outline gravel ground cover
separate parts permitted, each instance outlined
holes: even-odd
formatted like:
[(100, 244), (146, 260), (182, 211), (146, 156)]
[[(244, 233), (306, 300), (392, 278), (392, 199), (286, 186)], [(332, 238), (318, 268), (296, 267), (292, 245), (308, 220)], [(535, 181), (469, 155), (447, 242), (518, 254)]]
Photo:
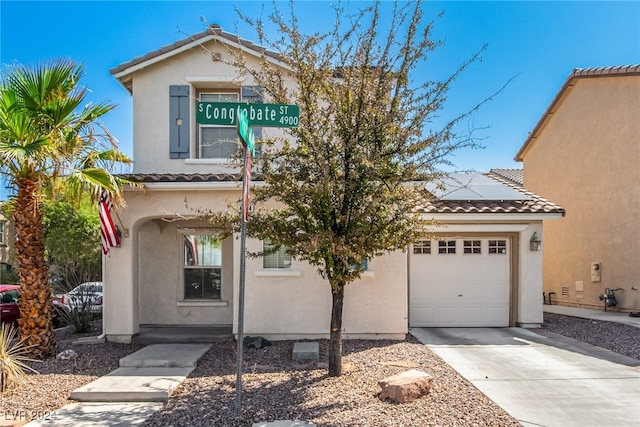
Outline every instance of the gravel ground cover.
[[(326, 365), (316, 363), (307, 365), (291, 362), (293, 342), (274, 342), (272, 346), (259, 350), (249, 349), (244, 353), (246, 364), (243, 377), (243, 407), (241, 424), (250, 426), (253, 422), (288, 419), (312, 422), (319, 426), (520, 426), (518, 422), (507, 414), (448, 366), (425, 346), (410, 337), (405, 341), (345, 341), (343, 347), (343, 376), (336, 378), (328, 377)], [(176, 391), (164, 408), (150, 417), (143, 426), (233, 426), (235, 407), (235, 347), (233, 342), (222, 342), (215, 345), (200, 361), (197, 369)], [(434, 377), (434, 384), (428, 395), (409, 403), (397, 404), (378, 399), (378, 380), (409, 369), (421, 369)], [(327, 341), (320, 341), (320, 360), (327, 360)]]
[[(487, 398), (427, 348), (410, 336), (403, 342), (357, 340), (344, 342), (344, 374), (338, 378), (328, 378), (326, 364), (298, 364), (291, 360), (293, 341), (282, 341), (260, 350), (246, 349), (243, 382), (243, 410), (242, 425), (250, 425), (254, 422), (278, 419), (295, 419), (313, 422), (319, 426), (519, 426), (518, 422)], [(41, 416), (69, 403), (68, 397), (73, 390), (117, 368), (120, 358), (138, 350), (141, 346), (110, 343), (74, 346), (71, 342), (79, 337), (58, 331), (59, 352), (71, 348), (79, 354), (75, 360), (52, 359), (31, 365), (41, 374), (31, 374), (26, 387), (0, 394), (0, 407), (6, 419), (17, 413)], [(225, 341), (216, 343), (201, 360), (197, 368), (177, 390), (164, 407), (145, 422), (144, 426), (231, 426), (235, 417), (235, 342)], [(640, 360), (640, 332), (632, 326), (545, 313), (544, 329), (599, 346)], [(408, 369), (421, 369), (434, 377), (434, 386), (428, 395), (416, 401), (400, 405), (378, 399), (378, 380)], [(321, 341), (321, 360), (326, 360), (327, 342)]]
[(640, 328), (633, 326), (624, 324), (586, 319), (550, 313), (544, 313), (544, 321), (543, 328), (552, 332), (600, 347), (610, 350), (617, 353), (640, 360)]

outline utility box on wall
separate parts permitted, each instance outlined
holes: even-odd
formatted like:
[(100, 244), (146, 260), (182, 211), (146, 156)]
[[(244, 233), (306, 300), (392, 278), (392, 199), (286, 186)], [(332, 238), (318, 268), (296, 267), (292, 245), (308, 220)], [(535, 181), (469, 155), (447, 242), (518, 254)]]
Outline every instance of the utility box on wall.
[(595, 262), (591, 264), (591, 282), (600, 282), (601, 280), (601, 267), (602, 269), (601, 263)]

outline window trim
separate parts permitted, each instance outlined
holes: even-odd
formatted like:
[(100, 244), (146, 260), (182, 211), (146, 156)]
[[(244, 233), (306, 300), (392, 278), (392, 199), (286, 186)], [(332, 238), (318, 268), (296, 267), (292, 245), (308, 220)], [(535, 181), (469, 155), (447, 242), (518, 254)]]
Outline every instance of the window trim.
[[(180, 239), (180, 265), (181, 269), (180, 294), (177, 303), (178, 306), (204, 306), (208, 305), (217, 306), (226, 306), (229, 302), (222, 300), (223, 294), (224, 274), (223, 263), (223, 240), (219, 240), (220, 244), (220, 258), (219, 265), (201, 265), (191, 266), (187, 265), (185, 257), (185, 236), (212, 236), (216, 233), (210, 229), (179, 229), (179, 235), (183, 237)], [(220, 271), (220, 289), (218, 298), (186, 298), (186, 271), (189, 269), (193, 270), (198, 269), (216, 269)]]

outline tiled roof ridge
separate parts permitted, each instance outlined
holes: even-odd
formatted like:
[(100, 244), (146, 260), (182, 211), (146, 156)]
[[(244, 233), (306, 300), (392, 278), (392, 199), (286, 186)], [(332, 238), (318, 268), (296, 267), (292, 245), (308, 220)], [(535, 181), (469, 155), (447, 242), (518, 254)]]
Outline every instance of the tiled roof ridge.
[(539, 204), (543, 204), (558, 210), (564, 216), (565, 212), (564, 208), (554, 203), (549, 200), (534, 193), (526, 189), (518, 183), (512, 180), (501, 175), (489, 172), (485, 175), (510, 187), (511, 188), (527, 196), (532, 199), (531, 201)]
[[(221, 173), (217, 174), (213, 173), (131, 173), (119, 175), (124, 178), (136, 182), (143, 183), (174, 182), (229, 182), (240, 181), (242, 178), (242, 174), (238, 173)], [(257, 180), (257, 176), (252, 175), (253, 180)]]
[(575, 68), (569, 77), (569, 79), (577, 77), (592, 77), (607, 76), (630, 75), (640, 75), (640, 64), (635, 64), (633, 65), (626, 65), (602, 67), (588, 68)]
[[(495, 175), (491, 175), (491, 178), (510, 186), (528, 197), (530, 199), (497, 201), (493, 200), (463, 201), (452, 201), (433, 198), (423, 206), (418, 209), (424, 213), (434, 214), (455, 213), (541, 213), (560, 214), (564, 216), (565, 212), (563, 208), (543, 198), (523, 189), (515, 183)], [(239, 173), (225, 173), (219, 174), (207, 173), (133, 173), (119, 175), (122, 177), (142, 184), (163, 183), (200, 183), (223, 182), (240, 182), (243, 176)], [(257, 182), (262, 181), (262, 177), (256, 174), (252, 174), (252, 181)]]
[(523, 168), (492, 168), (487, 175), (494, 174), (506, 179), (516, 184), (520, 187), (524, 186), (523, 185)]
[(210, 35), (218, 36), (230, 41), (241, 44), (243, 46), (255, 51), (259, 54), (263, 54), (277, 60), (282, 60), (282, 58), (278, 53), (265, 48), (248, 40), (240, 38), (238, 35), (224, 31), (218, 24), (212, 24), (205, 30), (182, 39), (153, 51), (147, 53), (115, 67), (110, 70), (110, 74), (115, 75), (129, 68), (175, 50), (188, 44), (196, 41)]

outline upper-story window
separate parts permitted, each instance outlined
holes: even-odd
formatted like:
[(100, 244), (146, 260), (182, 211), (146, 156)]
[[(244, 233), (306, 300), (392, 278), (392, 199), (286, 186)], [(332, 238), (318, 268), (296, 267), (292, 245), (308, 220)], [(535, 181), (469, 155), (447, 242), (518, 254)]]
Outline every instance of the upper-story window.
[[(198, 146), (198, 158), (222, 159), (226, 159), (234, 155), (238, 149), (238, 140), (236, 126), (199, 125)], [(231, 92), (201, 92), (199, 96), (201, 102), (238, 102), (240, 94)]]
[(0, 223), (0, 245), (6, 244), (5, 243), (5, 235), (4, 237), (5, 231), (5, 223), (6, 222), (2, 221)]

